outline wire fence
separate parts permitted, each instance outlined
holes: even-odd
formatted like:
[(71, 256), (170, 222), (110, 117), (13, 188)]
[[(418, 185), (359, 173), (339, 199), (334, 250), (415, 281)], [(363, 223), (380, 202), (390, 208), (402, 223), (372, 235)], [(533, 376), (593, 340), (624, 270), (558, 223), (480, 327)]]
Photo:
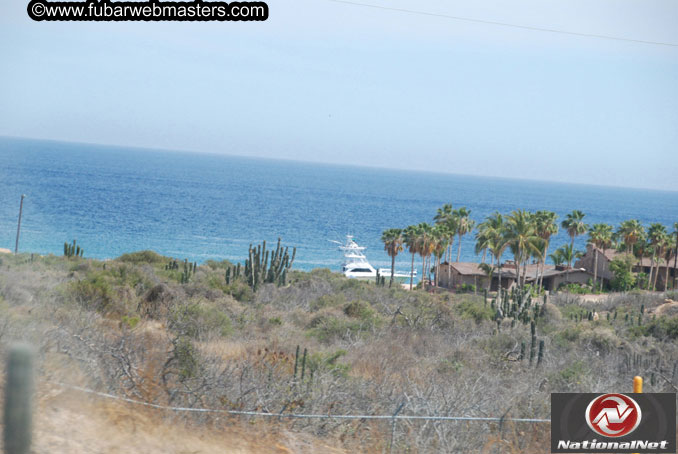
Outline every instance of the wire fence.
[(111, 399), (148, 407), (170, 411), (183, 412), (210, 413), (227, 414), (237, 416), (246, 416), (290, 418), (327, 419), (348, 419), (371, 420), (423, 420), (446, 421), (471, 421), (494, 422), (551, 423), (551, 419), (532, 418), (490, 417), (458, 416), (420, 415), (402, 415), (398, 414), (403, 405), (392, 415), (356, 415), (334, 414), (312, 414), (278, 413), (217, 409), (167, 406), (160, 405), (101, 392), (86, 388), (58, 382), (48, 382), (48, 383), (68, 389), (90, 394), (100, 397)]

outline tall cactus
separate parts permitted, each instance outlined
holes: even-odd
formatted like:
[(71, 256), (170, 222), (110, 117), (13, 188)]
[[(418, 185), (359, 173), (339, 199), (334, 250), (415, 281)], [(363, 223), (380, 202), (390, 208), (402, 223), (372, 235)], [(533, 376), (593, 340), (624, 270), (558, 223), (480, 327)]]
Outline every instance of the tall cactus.
[[(277, 285), (285, 285), (288, 271), (291, 267), (296, 255), (296, 246), (293, 250), (291, 256), (289, 253), (289, 247), (281, 247), (281, 240), (279, 237), (275, 251), (271, 251), (267, 250), (265, 241), (260, 245), (254, 247), (250, 244), (248, 253), (243, 272), (243, 276), (248, 284), (255, 292), (262, 283), (274, 283)], [(226, 271), (226, 279), (229, 284), (234, 279), (240, 278), (240, 264), (230, 268)]]
[(64, 256), (69, 258), (74, 257), (83, 257), (84, 251), (80, 246), (76, 244), (76, 240), (74, 239), (71, 244), (64, 242)]
[(545, 347), (545, 343), (544, 339), (539, 341), (538, 353), (537, 366), (541, 365), (542, 362), (544, 357)]
[[(192, 275), (196, 274), (197, 268), (197, 262), (190, 263), (186, 258), (183, 264), (183, 271), (180, 280), (182, 284), (188, 283)], [(172, 269), (178, 269), (178, 265), (174, 262), (175, 267)]]
[(536, 332), (536, 325), (534, 321), (532, 321), (531, 324), (531, 340), (530, 351), (529, 362), (530, 366), (533, 362), (536, 354), (537, 343)]
[(30, 452), (32, 421), (33, 368), (33, 355), (30, 347), (23, 345), (17, 345), (11, 349), (8, 360), (4, 413), (4, 449), (7, 454), (26, 454)]

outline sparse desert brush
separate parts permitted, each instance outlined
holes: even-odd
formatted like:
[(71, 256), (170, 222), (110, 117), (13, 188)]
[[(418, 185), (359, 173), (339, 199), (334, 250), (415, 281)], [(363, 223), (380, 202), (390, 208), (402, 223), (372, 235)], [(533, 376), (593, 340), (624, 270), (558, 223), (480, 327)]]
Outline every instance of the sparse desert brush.
[[(401, 290), (347, 279), (328, 270), (290, 273), (286, 286), (261, 285), (256, 292), (236, 281), (227, 284), (221, 263), (196, 267), (187, 283), (176, 277), (177, 270), (165, 269), (165, 258), (144, 252), (105, 262), (83, 259), (8, 257), (0, 267), (0, 350), (12, 339), (29, 339), (39, 347), (41, 370), (50, 365), (50, 377), (90, 387), (118, 395), (163, 405), (284, 413), (389, 415), (402, 405), (401, 415), (548, 417), (551, 391), (629, 391), (633, 375), (645, 375), (647, 391), (673, 390), (678, 383), (678, 348), (675, 344), (676, 318), (655, 316), (653, 310), (663, 297), (645, 294), (612, 296), (603, 301), (589, 303), (571, 296), (552, 295), (548, 304), (539, 307), (532, 335), (531, 324), (506, 317), (497, 325), (491, 303), (478, 296)], [(394, 452), (461, 452), (469, 445), (485, 447), (486, 452), (546, 452), (545, 435), (549, 426), (518, 425), (514, 428), (491, 423), (399, 420), (394, 435)], [(278, 429), (318, 437), (355, 452), (381, 452), (390, 448), (391, 423), (379, 421), (296, 419), (266, 423), (232, 417), (229, 424), (253, 424), (265, 431)], [(216, 425), (214, 416), (179, 414), (165, 417), (205, 428)], [(541, 344), (544, 358), (529, 360), (533, 337), (535, 356)]]

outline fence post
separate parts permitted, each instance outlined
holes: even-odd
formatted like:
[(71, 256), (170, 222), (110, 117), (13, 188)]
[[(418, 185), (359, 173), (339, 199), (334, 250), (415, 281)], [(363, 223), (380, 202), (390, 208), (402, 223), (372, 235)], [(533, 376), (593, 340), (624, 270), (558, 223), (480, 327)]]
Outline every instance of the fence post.
[(397, 420), (396, 417), (405, 405), (405, 401), (404, 400), (396, 410), (392, 416), (392, 429), (389, 450), (391, 454), (393, 451), (394, 440), (395, 436), (396, 424)]
[(32, 417), (33, 371), (33, 354), (31, 348), (26, 345), (15, 345), (10, 350), (7, 365), (7, 375), (5, 391), (4, 426), (4, 446), (6, 454), (29, 454), (31, 441)]
[(24, 199), (26, 197), (25, 194), (21, 194), (20, 207), (18, 221), (15, 248), (15, 255), (18, 254), (20, 233), (21, 223), (22, 212)]
[(633, 379), (633, 393), (641, 393), (643, 392), (642, 387), (643, 389), (643, 378), (640, 376), (635, 376)]

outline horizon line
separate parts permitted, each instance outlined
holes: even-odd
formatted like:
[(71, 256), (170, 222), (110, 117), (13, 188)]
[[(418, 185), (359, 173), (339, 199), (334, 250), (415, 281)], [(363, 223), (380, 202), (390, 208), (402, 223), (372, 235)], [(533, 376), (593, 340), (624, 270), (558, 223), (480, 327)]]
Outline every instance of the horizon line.
[(330, 161), (314, 161), (291, 158), (263, 156), (255, 156), (238, 154), (224, 153), (213, 151), (195, 150), (180, 148), (162, 148), (134, 145), (128, 145), (58, 139), (35, 138), (0, 134), (0, 138), (17, 140), (51, 142), (79, 145), (90, 145), (102, 147), (129, 149), (145, 152), (157, 152), (190, 153), (239, 158), (301, 163), (310, 164), (379, 170), (398, 171), (409, 173), (424, 173), (436, 175), (483, 178), (500, 179), (500, 180), (558, 184), (614, 189), (636, 190), (669, 193), (678, 193), (678, 189), (664, 189), (634, 186), (625, 186), (555, 180), (510, 177), (487, 174), (465, 174), (426, 169), (380, 166), (364, 164), (352, 164)]

